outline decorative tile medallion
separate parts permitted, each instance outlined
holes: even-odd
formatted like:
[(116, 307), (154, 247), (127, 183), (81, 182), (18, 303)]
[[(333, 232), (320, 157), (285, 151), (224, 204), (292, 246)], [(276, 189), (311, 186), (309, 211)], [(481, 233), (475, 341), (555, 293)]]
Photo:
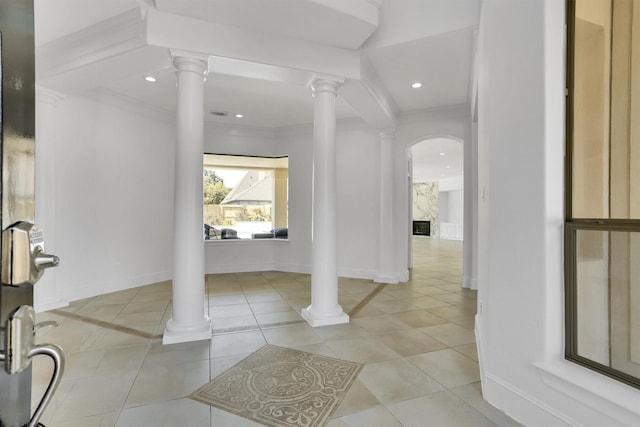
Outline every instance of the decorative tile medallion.
[(341, 401), (363, 367), (362, 364), (271, 345), (266, 345), (231, 368), (189, 396), (193, 399), (216, 407), (267, 426), (278, 427), (321, 427), (327, 423), (331, 414)]

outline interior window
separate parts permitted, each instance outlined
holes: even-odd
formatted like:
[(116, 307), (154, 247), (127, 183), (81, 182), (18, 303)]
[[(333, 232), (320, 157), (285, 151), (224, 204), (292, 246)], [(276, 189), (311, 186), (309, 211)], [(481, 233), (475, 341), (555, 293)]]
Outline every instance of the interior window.
[(640, 388), (640, 142), (640, 50), (640, 0), (571, 0), (568, 4), (568, 58), (567, 136), (565, 253), (566, 355), (567, 359), (636, 387)]
[(204, 236), (205, 240), (268, 239), (288, 239), (288, 157), (271, 158), (212, 154), (205, 154), (203, 168)]

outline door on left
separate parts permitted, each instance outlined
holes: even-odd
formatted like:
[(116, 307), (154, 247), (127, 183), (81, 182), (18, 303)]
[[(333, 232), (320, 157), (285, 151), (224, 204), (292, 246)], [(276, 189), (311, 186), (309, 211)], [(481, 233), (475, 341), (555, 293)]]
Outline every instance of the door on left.
[(46, 354), (55, 359), (62, 359), (59, 349), (54, 346), (43, 347), (35, 345), (34, 333), (37, 328), (34, 322), (33, 303), (33, 287), (43, 268), (57, 264), (57, 257), (37, 258), (44, 254), (42, 234), (37, 226), (33, 226), (35, 211), (35, 69), (34, 46), (34, 13), (33, 0), (0, 0), (0, 68), (1, 72), (0, 111), (0, 150), (2, 182), (0, 205), (0, 214), (3, 232), (0, 247), (4, 261), (0, 266), (0, 357), (0, 427), (23, 427), (37, 424), (31, 414), (31, 358), (37, 354)]

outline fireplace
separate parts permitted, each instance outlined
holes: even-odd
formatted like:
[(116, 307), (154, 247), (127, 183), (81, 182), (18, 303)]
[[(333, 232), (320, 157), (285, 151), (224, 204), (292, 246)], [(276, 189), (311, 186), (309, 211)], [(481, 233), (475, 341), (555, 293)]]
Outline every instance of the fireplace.
[(428, 236), (430, 236), (430, 221), (420, 220), (416, 221), (415, 219), (413, 222), (413, 235)]

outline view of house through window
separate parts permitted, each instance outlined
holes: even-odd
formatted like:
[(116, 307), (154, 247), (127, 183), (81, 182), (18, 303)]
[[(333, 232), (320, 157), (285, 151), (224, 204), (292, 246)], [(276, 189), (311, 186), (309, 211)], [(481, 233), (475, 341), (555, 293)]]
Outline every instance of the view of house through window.
[(288, 157), (272, 158), (209, 154), (205, 154), (203, 168), (204, 238), (208, 240), (247, 239), (288, 239)]
[(567, 184), (565, 251), (566, 321), (566, 355), (567, 359), (636, 387), (640, 388), (640, 254), (640, 63), (640, 0), (570, 0), (569, 33), (567, 128), (568, 132), (566, 180)]

